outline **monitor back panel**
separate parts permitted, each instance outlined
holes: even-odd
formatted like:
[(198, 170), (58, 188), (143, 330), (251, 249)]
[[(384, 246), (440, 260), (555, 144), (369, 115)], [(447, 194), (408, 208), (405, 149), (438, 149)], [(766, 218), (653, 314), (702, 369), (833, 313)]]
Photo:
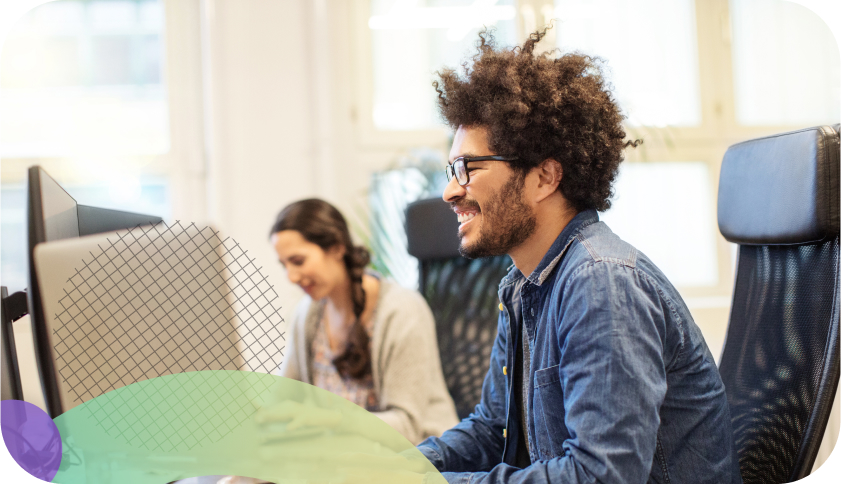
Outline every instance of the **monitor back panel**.
[(128, 230), (40, 244), (35, 248), (35, 261), (62, 407), (65, 411), (111, 390), (154, 377), (188, 371), (248, 369), (241, 355), (245, 347), (237, 331), (238, 323), (231, 286), (232, 277), (224, 261), (225, 249), (216, 232), (209, 228), (199, 229), (192, 225), (178, 230), (160, 224)]

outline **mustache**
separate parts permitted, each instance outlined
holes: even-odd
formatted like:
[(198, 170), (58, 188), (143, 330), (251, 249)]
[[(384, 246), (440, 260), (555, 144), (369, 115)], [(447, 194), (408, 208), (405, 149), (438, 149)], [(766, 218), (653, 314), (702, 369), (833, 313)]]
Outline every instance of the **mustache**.
[(481, 211), (478, 203), (474, 200), (463, 199), (456, 202), (450, 202), (451, 208), (456, 209), (463, 210), (461, 211), (468, 210), (474, 210), (478, 212)]

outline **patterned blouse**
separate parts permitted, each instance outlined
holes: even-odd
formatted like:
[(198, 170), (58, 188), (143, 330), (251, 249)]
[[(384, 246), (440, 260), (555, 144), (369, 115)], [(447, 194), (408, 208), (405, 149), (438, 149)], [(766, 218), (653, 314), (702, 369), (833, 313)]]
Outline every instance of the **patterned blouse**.
[[(361, 379), (357, 379), (341, 376), (333, 363), (334, 359), (337, 355), (331, 349), (324, 322), (324, 313), (322, 308), (312, 345), (312, 353), (313, 357), (312, 366), (313, 373), (312, 378), (313, 385), (338, 395), (370, 411), (378, 411), (378, 398), (374, 386), (373, 377), (370, 372)], [(372, 338), (372, 325), (367, 329), (369, 338)]]

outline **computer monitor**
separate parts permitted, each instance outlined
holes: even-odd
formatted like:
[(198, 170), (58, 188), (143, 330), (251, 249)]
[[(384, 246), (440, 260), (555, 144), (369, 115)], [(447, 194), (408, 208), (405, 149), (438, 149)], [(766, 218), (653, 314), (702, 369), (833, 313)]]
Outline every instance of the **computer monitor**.
[(80, 205), (52, 178), (39, 165), (28, 169), (27, 204), (28, 244), (27, 250), (28, 260), (28, 304), (35, 346), (35, 357), (38, 367), (47, 411), (53, 418), (62, 413), (62, 408), (56, 370), (50, 345), (49, 331), (42, 302), (34, 259), (35, 248), (38, 244), (134, 227), (163, 222), (160, 217)]

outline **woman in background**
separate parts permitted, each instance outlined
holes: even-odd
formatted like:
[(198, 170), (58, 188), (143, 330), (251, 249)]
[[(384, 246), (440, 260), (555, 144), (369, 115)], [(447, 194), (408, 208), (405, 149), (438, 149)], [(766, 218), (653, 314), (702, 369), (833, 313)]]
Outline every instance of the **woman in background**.
[(279, 369), (281, 375), (314, 385), (341, 396), (374, 413), (415, 445), (432, 434), (437, 436), (457, 423), (455, 409), (442, 375), (433, 317), (424, 299), (416, 292), (401, 287), (365, 269), (370, 260), (368, 249), (353, 246), (346, 220), (335, 207), (320, 199), (306, 199), (291, 204), (280, 212), (271, 230), (271, 241), (290, 281), (300, 286), (307, 295), (299, 305), (290, 327), (286, 358)]

